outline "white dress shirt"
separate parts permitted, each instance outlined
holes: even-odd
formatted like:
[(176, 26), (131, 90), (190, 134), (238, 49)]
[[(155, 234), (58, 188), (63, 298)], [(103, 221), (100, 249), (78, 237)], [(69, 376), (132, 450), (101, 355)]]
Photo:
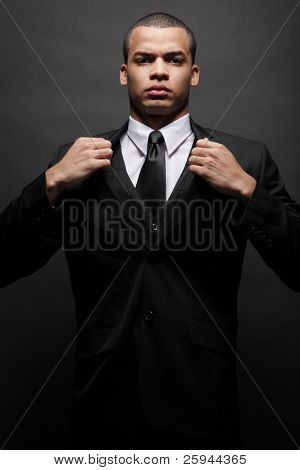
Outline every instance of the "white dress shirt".
[[(166, 183), (166, 199), (168, 199), (172, 192), (189, 156), (195, 136), (191, 128), (190, 123), (189, 112), (187, 114), (165, 126), (159, 129), (165, 140)], [(151, 128), (141, 123), (129, 116), (128, 131), (122, 135), (120, 139), (121, 148), (125, 164), (126, 170), (134, 186), (136, 186), (140, 172), (145, 160), (147, 152), (147, 147), (149, 135), (154, 129)]]

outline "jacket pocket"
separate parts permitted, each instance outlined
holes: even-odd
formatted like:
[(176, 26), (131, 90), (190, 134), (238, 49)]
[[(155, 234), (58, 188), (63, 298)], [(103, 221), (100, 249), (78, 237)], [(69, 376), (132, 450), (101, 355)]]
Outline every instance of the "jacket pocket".
[(210, 350), (223, 355), (231, 355), (235, 352), (236, 338), (236, 331), (235, 327), (232, 327), (216, 324), (212, 321), (206, 321), (192, 318), (189, 321), (189, 329), (190, 339), (193, 346)]

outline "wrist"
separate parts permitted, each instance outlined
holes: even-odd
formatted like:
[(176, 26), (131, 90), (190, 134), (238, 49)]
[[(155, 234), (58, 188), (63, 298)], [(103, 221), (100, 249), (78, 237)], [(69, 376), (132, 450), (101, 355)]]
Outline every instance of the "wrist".
[(64, 187), (61, 174), (59, 170), (55, 164), (54, 166), (49, 168), (45, 173), (46, 183), (46, 190), (49, 201), (52, 204), (54, 204), (59, 195), (62, 191)]
[(245, 172), (244, 178), (242, 180), (240, 185), (239, 186), (237, 196), (242, 202), (247, 202), (251, 197), (255, 189), (257, 181), (250, 175)]

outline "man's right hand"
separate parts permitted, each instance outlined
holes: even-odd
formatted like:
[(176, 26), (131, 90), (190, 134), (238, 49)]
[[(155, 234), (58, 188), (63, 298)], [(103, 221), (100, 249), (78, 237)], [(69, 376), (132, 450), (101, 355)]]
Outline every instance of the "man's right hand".
[(45, 174), (46, 178), (47, 195), (50, 203), (53, 204), (61, 191), (70, 185), (82, 182), (89, 177), (92, 173), (101, 168), (108, 168), (111, 164), (110, 160), (113, 154), (111, 141), (101, 138), (79, 137), (65, 155), (59, 162), (48, 169)]

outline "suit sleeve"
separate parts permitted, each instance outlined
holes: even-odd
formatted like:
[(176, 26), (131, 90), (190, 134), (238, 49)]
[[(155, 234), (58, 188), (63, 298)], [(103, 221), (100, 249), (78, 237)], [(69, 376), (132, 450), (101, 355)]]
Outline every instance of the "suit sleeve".
[(252, 196), (239, 214), (233, 217), (233, 225), (242, 231), (250, 240), (265, 262), (281, 279), (288, 287), (295, 291), (300, 292), (300, 205), (288, 194), (283, 180), (279, 173), (279, 169), (270, 154), (266, 146), (262, 144), (262, 160), (260, 176)]
[[(48, 261), (60, 247), (62, 243), (61, 232), (62, 208), (51, 206), (46, 193), (46, 181), (45, 172), (43, 172), (22, 190), (21, 194), (11, 202), (3, 211), (0, 215), (0, 254), (1, 258), (0, 279), (0, 288), (4, 287), (19, 279), (36, 271), (46, 264)], [(59, 153), (59, 148), (48, 166), (48, 168), (56, 163)]]

